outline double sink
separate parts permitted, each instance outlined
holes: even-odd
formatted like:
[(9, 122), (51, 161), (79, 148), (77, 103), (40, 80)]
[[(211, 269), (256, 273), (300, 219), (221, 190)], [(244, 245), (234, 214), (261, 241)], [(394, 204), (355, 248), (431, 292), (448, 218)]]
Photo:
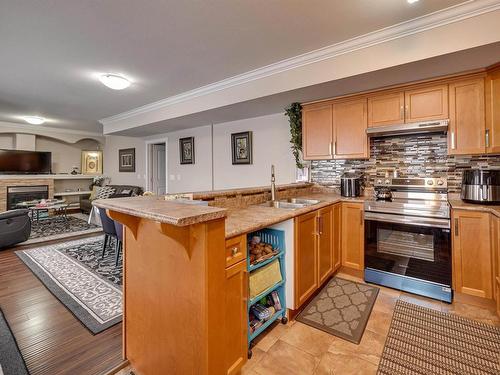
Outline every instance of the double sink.
[(285, 209), (292, 209), (290, 210), (302, 208), (320, 203), (320, 200), (310, 199), (293, 198), (289, 198), (284, 200), (268, 201), (260, 205), (262, 206), (278, 208)]

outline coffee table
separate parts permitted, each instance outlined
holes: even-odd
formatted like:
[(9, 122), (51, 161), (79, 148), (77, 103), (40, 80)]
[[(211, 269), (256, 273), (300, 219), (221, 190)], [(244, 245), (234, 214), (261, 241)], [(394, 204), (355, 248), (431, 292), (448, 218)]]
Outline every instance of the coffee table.
[(69, 206), (64, 199), (47, 203), (46, 205), (40, 206), (38, 205), (40, 202), (31, 201), (18, 203), (17, 206), (21, 208), (26, 208), (29, 210), (31, 219), (34, 222), (39, 222), (40, 218), (40, 212), (43, 211), (52, 210), (55, 212), (55, 216), (61, 217), (63, 221), (67, 221), (67, 207)]

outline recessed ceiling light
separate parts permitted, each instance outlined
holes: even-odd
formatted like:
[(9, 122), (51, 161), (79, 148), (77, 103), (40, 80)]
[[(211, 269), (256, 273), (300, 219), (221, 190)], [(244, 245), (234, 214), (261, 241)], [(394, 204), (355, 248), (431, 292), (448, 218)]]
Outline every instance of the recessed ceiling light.
[(36, 116), (24, 116), (23, 118), (26, 122), (30, 124), (37, 125), (43, 124), (46, 120), (44, 118)]
[(420, 0), (407, 0), (408, 3), (411, 4), (418, 2)]
[(121, 75), (117, 74), (106, 73), (99, 76), (99, 80), (106, 86), (112, 89), (117, 90), (121, 90), (126, 88), (130, 86), (131, 82), (127, 79)]

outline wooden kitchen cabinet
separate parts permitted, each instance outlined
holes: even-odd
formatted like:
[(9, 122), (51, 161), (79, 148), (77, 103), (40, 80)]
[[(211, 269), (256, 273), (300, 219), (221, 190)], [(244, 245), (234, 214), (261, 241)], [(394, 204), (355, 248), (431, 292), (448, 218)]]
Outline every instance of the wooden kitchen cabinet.
[(342, 207), (340, 203), (333, 205), (333, 230), (332, 228), (333, 234), (333, 266), (335, 272), (341, 267), (341, 232), (342, 224), (341, 226), (342, 218), (342, 214), (341, 207)]
[(248, 277), (245, 258), (245, 260), (231, 266), (226, 269), (226, 282), (225, 286), (226, 292), (224, 325), (225, 329), (224, 342), (225, 352), (225, 366), (227, 375), (239, 374), (242, 367), (246, 361), (248, 356), (247, 339), (247, 309)]
[(295, 218), (295, 265), (294, 276), (295, 282), (294, 286), (295, 294), (294, 308), (297, 309), (302, 305), (320, 288), (339, 266), (340, 260), (340, 249), (341, 205), (338, 203), (300, 216)]
[(333, 158), (333, 137), (332, 114), (332, 105), (328, 103), (305, 105), (302, 110), (303, 153), (304, 160), (324, 160)]
[(369, 157), (368, 137), (366, 133), (367, 125), (367, 98), (355, 99), (336, 102), (333, 103), (333, 132), (334, 138), (333, 153), (335, 159), (357, 159)]
[(294, 272), (295, 280), (295, 308), (299, 307), (318, 289), (318, 263), (317, 240), (317, 210), (295, 218), (295, 268)]
[(318, 235), (318, 284), (320, 285), (334, 272), (334, 231), (333, 233), (334, 218), (333, 214), (334, 212), (333, 205), (319, 210), (317, 218), (318, 222), (317, 221), (318, 229), (317, 231)]
[(404, 123), (404, 92), (393, 92), (391, 93), (382, 93), (368, 97), (368, 127), (384, 126)]
[(364, 270), (364, 211), (362, 203), (358, 203), (342, 202), (342, 266), (358, 270)]
[(500, 218), (494, 215), (491, 215), (491, 237), (493, 268), (493, 288), (494, 298), (496, 302), (496, 307), (497, 315), (500, 316)]
[(449, 111), (448, 108), (448, 84), (439, 84), (441, 85), (436, 85), (421, 87), (409, 90), (405, 90), (404, 94), (405, 96), (405, 122), (414, 122), (436, 120), (447, 119)]
[(486, 153), (500, 153), (500, 66), (497, 67), (489, 71), (485, 80), (485, 103), (486, 111), (485, 109), (486, 130), (488, 137), (488, 141), (486, 145)]
[(492, 276), (493, 272), (492, 261), (490, 219), (490, 213), (462, 210), (453, 210), (452, 217), (453, 285), (455, 292), (463, 293), (474, 296), (493, 299), (493, 283)]
[[(450, 120), (448, 138), (448, 153), (452, 155), (457, 155), (484, 154), (486, 150), (485, 104), (485, 99), (484, 78), (475, 78), (451, 83), (449, 86), (450, 96), (449, 94)], [(499, 135), (495, 133), (495, 136)]]

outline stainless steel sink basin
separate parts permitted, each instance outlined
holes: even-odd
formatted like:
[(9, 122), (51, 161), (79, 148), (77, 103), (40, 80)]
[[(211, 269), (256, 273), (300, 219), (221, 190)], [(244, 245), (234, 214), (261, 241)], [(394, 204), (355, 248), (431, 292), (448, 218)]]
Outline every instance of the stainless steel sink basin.
[(287, 200), (283, 200), (286, 202), (296, 204), (300, 204), (306, 206), (308, 206), (320, 203), (320, 201), (319, 200), (311, 199), (293, 198), (288, 198)]
[(292, 198), (288, 198), (290, 199), (275, 201), (268, 201), (262, 204), (262, 206), (278, 208), (287, 209), (296, 209), (305, 207), (320, 203), (319, 200), (308, 199)]
[(305, 207), (305, 205), (303, 204), (287, 202), (288, 201), (267, 201), (260, 205), (262, 206), (278, 208), (285, 209), (296, 209)]

